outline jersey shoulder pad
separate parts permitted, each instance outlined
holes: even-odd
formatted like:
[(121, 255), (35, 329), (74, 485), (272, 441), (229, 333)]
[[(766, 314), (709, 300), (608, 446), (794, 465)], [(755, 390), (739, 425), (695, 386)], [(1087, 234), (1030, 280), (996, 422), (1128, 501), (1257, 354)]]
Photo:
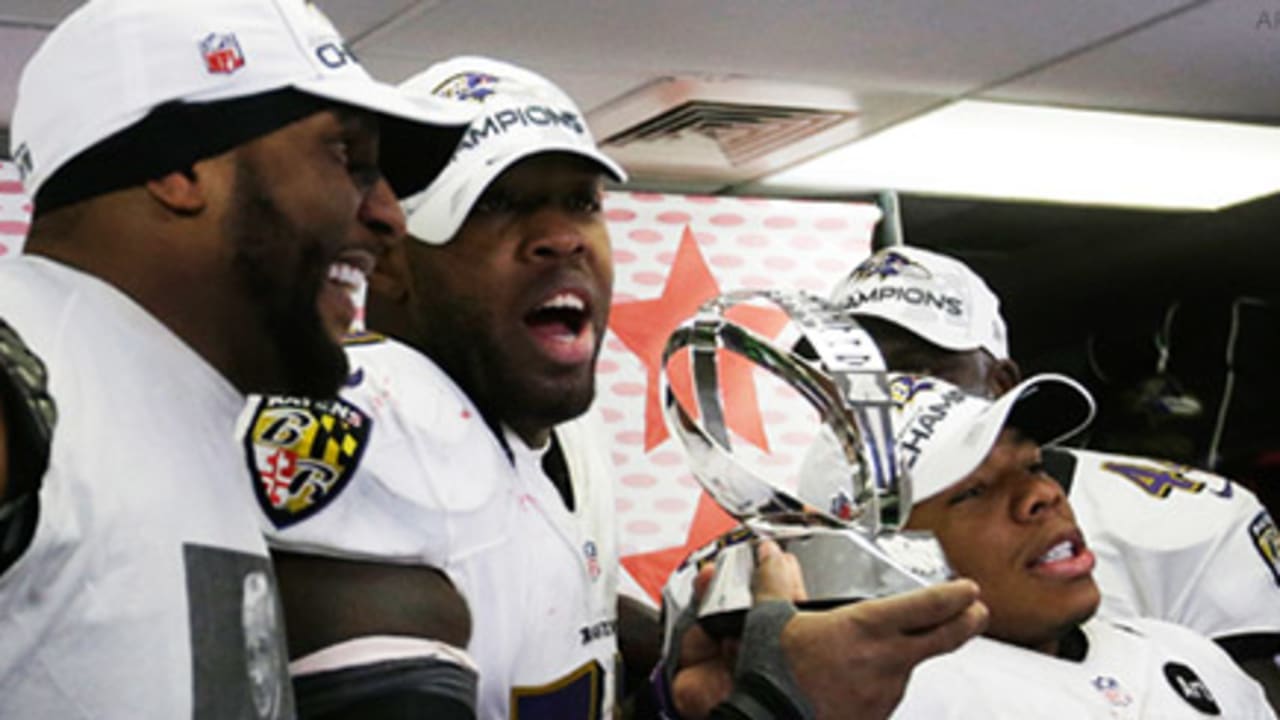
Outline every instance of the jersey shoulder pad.
[(474, 423), (483, 420), (474, 404), (449, 376), (424, 354), (398, 341), (389, 338), (377, 343), (348, 347), (348, 357), (351, 370), (341, 394), (345, 398), (367, 410), (375, 419), (402, 428), (404, 433), (425, 436), (442, 443), (462, 442)]

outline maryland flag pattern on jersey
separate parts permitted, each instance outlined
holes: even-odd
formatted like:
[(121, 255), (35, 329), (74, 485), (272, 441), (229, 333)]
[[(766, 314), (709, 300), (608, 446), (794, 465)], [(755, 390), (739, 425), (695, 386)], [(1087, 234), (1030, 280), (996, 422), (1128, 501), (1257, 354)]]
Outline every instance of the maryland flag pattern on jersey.
[(372, 420), (357, 407), (341, 399), (318, 400), (280, 397), (266, 397), (259, 400), (250, 420), (244, 443), (255, 495), (264, 512), (277, 528), (284, 528), (313, 515), (334, 499), (351, 479), (369, 440)]

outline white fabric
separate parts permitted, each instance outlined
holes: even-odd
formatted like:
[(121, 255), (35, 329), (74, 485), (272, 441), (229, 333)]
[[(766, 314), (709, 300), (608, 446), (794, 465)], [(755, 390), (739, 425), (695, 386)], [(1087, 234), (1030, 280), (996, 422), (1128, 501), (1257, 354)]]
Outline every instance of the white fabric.
[[(265, 547), (250, 508), (253, 502), (242, 477), (231, 429), (244, 398), (216, 371), (130, 299), (102, 281), (50, 261), (27, 256), (0, 263), (0, 314), (46, 364), (59, 417), (53, 436), (51, 463), (40, 492), (40, 517), (32, 546), (0, 579), (0, 716), (18, 718), (211, 718), (232, 705), (202, 706), (195, 699), (193, 667), (218, 655), (242, 657), (256, 649), (267, 662), (244, 670), (266, 672), (255, 687), (247, 677), (205, 676), (203, 682), (231, 696), (237, 683), (263, 693), (264, 717), (291, 717), (292, 705), (276, 599)], [(215, 593), (189, 598), (187, 583), (215, 576), (218, 570), (183, 558), (193, 552), (246, 565), (229, 576), (227, 603), (217, 607)], [(211, 637), (200, 631), (199, 618), (226, 620), (224, 631)]]
[(1145, 618), (1118, 624), (1096, 619), (1082, 626), (1088, 640), (1088, 652), (1081, 662), (1064, 660), (985, 638), (976, 638), (952, 653), (926, 661), (914, 669), (902, 701), (891, 717), (897, 720), (973, 720), (1043, 720), (1133, 719), (1172, 720), (1209, 717), (1183, 698), (1167, 675), (1170, 662), (1190, 668), (1203, 687), (1184, 679), (1188, 691), (1202, 693), (1205, 687), (1220, 710), (1220, 717), (1241, 720), (1274, 718), (1258, 685), (1244, 674), (1216, 644), (1182, 627)]
[(460, 56), (436, 63), (399, 85), (404, 92), (415, 99), (478, 109), (482, 113), (472, 121), (454, 157), (431, 186), (404, 202), (410, 236), (434, 245), (445, 244), (453, 238), (482, 193), (501, 173), (521, 159), (546, 152), (572, 153), (595, 161), (616, 181), (626, 182), (625, 171), (596, 147), (585, 117), (573, 100), (544, 76), (508, 63), (480, 56)]
[(960, 351), (984, 348), (998, 359), (1008, 359), (1007, 329), (999, 310), (999, 300), (982, 279), (961, 262), (949, 257), (911, 246), (895, 246), (880, 250), (857, 266), (832, 292), (831, 300), (853, 314), (878, 317), (901, 326), (943, 348)]
[(205, 102), (237, 98), (288, 87), (350, 105), (432, 126), (467, 124), (473, 113), (463, 106), (425, 100), (414, 104), (389, 85), (373, 80), (346, 48), (338, 32), (314, 5), (297, 0), (97, 0), (81, 5), (53, 30), (22, 71), (11, 131), (14, 160), (25, 170), (24, 184), (31, 198), (60, 167), (85, 150), (145, 117), (154, 108), (170, 101)]
[(420, 658), (442, 660), (476, 672), (475, 663), (465, 651), (442, 642), (425, 638), (398, 636), (364, 636), (332, 645), (289, 662), (289, 672), (295, 676), (314, 674), (380, 662)]
[(1114, 617), (1153, 616), (1185, 625), (1211, 637), (1280, 632), (1280, 581), (1272, 564), (1260, 551), (1250, 530), (1264, 510), (1252, 492), (1220, 476), (1150, 459), (1080, 450), (1069, 450), (1077, 461), (1068, 496), (1087, 543), (1099, 560), (1094, 576), (1103, 590), (1102, 612)]
[[(467, 600), (474, 623), (468, 651), (480, 669), (478, 716), (490, 719), (515, 717), (509, 703), (514, 689), (544, 688), (543, 694), (582, 674), (598, 680), (603, 718), (611, 715), (616, 681), (616, 594), (618, 572), (612, 479), (602, 441), (588, 418), (556, 428), (572, 477), (576, 510), (570, 513), (539, 465), (541, 454), (508, 437), (515, 465), (468, 398), (437, 366), (411, 348), (389, 340), (348, 349), (353, 371), (361, 382), (344, 390), (341, 397), (365, 411), (374, 421), (369, 445), (351, 482), (318, 513), (282, 530), (268, 527), (271, 543), (284, 548), (332, 555), (428, 565), (443, 570)], [(555, 718), (588, 717), (562, 710)], [(586, 549), (588, 542), (594, 546), (594, 559)]]

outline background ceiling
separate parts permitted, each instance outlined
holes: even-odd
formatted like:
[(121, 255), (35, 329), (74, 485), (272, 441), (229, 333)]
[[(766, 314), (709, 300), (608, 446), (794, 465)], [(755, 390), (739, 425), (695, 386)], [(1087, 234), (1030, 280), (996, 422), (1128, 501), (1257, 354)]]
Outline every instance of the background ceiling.
[[(436, 59), (459, 53), (487, 54), (530, 66), (553, 78), (596, 118), (610, 102), (667, 77), (738, 78), (827, 86), (860, 98), (869, 121), (860, 131), (865, 134), (959, 98), (1032, 102), (1276, 124), (1280, 114), (1280, 5), (1262, 0), (1074, 0), (1070, 2), (1010, 0), (700, 0), (539, 0), (319, 0), (374, 76), (399, 82)], [(1214, 333), (1188, 331), (1174, 342), (1222, 358), (1229, 299), (1239, 295), (1274, 296), (1280, 264), (1273, 235), (1280, 222), (1280, 200), (1274, 197), (1212, 214), (1159, 213), (908, 196), (901, 199), (906, 242), (945, 249), (967, 259), (986, 275), (1005, 300), (1016, 356), (1031, 367), (1079, 364), (1087, 337), (1120, 329), (1141, 338), (1134, 363), (1153, 363), (1146, 337), (1171, 300), (1201, 309)], [(7, 122), (21, 65), (50, 27), (79, 3), (72, 0), (0, 0), (0, 125)], [(737, 182), (712, 192), (744, 192), (748, 186)]]

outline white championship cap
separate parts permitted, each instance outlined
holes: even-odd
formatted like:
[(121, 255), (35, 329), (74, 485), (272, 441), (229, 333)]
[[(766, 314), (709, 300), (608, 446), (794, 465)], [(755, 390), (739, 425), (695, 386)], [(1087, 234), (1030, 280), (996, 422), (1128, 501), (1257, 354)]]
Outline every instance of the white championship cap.
[[(11, 131), (12, 156), (21, 170), (27, 192), (35, 198), (42, 186), (72, 159), (144, 119), (155, 109), (172, 103), (197, 105), (237, 99), (290, 88), (314, 97), (376, 112), (393, 122), (401, 132), (383, 140), (382, 157), (397, 163), (394, 174), (384, 161), (383, 171), (399, 193), (420, 191), (446, 161), (474, 113), (454, 103), (412, 103), (393, 86), (373, 80), (355, 59), (332, 24), (310, 3), (303, 0), (90, 0), (73, 12), (53, 30), (22, 71)], [(412, 149), (395, 145), (401, 138), (421, 155), (437, 146), (438, 162), (399, 163)]]
[(999, 300), (980, 277), (958, 260), (919, 248), (903, 246), (882, 249), (860, 264), (833, 291), (831, 300), (853, 314), (877, 317), (901, 326), (933, 344), (951, 350), (964, 351), (982, 348), (999, 360), (1008, 359), (1006, 324), (999, 312)]
[[(1014, 427), (1041, 445), (1053, 445), (1079, 432), (1094, 418), (1095, 404), (1087, 390), (1071, 378), (1056, 374), (1040, 374), (1028, 379), (993, 401), (966, 392), (938, 378), (891, 372), (888, 385), (895, 404), (891, 414), (897, 461), (910, 478), (913, 505), (928, 499), (966, 477), (983, 462), (1005, 427)], [(840, 497), (847, 497), (847, 467), (833, 438), (823, 432), (806, 455), (797, 492), (801, 500), (837, 515)]]
[(445, 244), (455, 236), (477, 199), (496, 177), (519, 160), (539, 153), (560, 152), (576, 154), (597, 162), (615, 181), (624, 182), (627, 176), (622, 168), (598, 149), (580, 109), (561, 89), (539, 74), (504, 62), (477, 56), (460, 56), (433, 65), (399, 86), (409, 97), (446, 101), (459, 106), (477, 108), (482, 114), (474, 118), (450, 164), (425, 191), (404, 201), (410, 235), (435, 246)]

